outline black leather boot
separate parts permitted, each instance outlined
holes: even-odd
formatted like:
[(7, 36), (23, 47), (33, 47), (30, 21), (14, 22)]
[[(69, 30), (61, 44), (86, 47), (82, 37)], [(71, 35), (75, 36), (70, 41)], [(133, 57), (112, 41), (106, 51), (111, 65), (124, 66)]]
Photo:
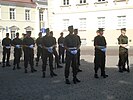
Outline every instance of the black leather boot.
[(94, 76), (94, 78), (100, 78), (97, 76), (99, 75), (95, 73)]
[(45, 72), (43, 72), (42, 78), (45, 78)]
[(70, 84), (70, 82), (68, 78), (66, 78), (65, 82), (66, 84)]
[(13, 70), (15, 70), (16, 69), (14, 64)]

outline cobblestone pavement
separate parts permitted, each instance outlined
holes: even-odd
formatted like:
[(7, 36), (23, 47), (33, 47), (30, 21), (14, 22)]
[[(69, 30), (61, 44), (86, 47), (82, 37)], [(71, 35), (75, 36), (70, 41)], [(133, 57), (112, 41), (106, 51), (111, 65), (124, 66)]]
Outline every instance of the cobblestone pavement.
[[(29, 72), (26, 74), (24, 73), (23, 62), (21, 62), (21, 68), (23, 69), (12, 71), (12, 66), (10, 67), (6, 67), (4, 68), (0, 67), (0, 100), (133, 100), (133, 58), (131, 50), (130, 53), (130, 57), (129, 55), (130, 64), (130, 68), (131, 72), (129, 73), (125, 72), (123, 73), (119, 73), (116, 65), (118, 62), (118, 54), (117, 48), (110, 48), (107, 52), (106, 68), (106, 72), (109, 76), (109, 77), (105, 79), (101, 77), (98, 79), (94, 79), (93, 62), (94, 57), (92, 51), (93, 51), (91, 47), (85, 47), (81, 48), (82, 53), (81, 58), (81, 64), (80, 68), (84, 71), (80, 73), (78, 73), (78, 76), (81, 81), (81, 82), (77, 84), (73, 84), (72, 79), (72, 74), (70, 74), (71, 85), (66, 85), (64, 82), (64, 68), (54, 70), (59, 75), (56, 77), (51, 78), (49, 74), (49, 67), (47, 67), (47, 69), (46, 78), (42, 78), (41, 67), (41, 60), (38, 67), (34, 67), (38, 70), (36, 73), (31, 73), (29, 67)], [(100, 70), (99, 73), (100, 75)]]

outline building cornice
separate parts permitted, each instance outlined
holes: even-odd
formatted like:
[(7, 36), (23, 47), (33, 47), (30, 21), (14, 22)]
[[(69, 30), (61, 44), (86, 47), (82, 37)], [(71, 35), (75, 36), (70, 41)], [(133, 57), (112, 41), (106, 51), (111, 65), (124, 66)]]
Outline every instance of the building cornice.
[(15, 6), (26, 7), (30, 7), (35, 8), (36, 6), (37, 5), (33, 2), (28, 2), (21, 0), (16, 1), (18, 0), (1, 0), (0, 4), (3, 5), (4, 5), (8, 6), (6, 5), (11, 6)]
[(126, 7), (122, 7), (118, 8), (120, 7), (110, 8), (105, 8), (107, 9), (103, 8), (92, 9), (90, 10), (91, 9), (82, 11), (76, 10), (78, 11), (71, 11), (70, 13), (70, 9), (68, 12), (61, 11), (57, 13), (55, 12), (53, 13), (58, 14), (69, 14), (80, 13), (93, 12), (105, 11), (109, 11), (113, 10), (111, 11), (116, 10), (122, 10), (126, 9), (124, 10), (129, 9), (133, 9), (133, 6), (130, 6)]

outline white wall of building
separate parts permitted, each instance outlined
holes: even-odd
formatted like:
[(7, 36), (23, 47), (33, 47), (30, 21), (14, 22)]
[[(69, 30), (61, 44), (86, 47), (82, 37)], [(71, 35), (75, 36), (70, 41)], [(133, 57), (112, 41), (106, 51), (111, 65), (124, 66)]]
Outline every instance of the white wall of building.
[[(133, 5), (132, 7), (133, 1), (131, 0), (129, 0), (128, 4), (125, 3), (127, 2), (117, 2), (116, 4), (111, 0), (107, 0), (108, 2), (109, 3), (101, 4), (93, 4), (98, 0), (87, 0), (87, 3), (89, 3), (85, 5), (81, 5), (77, 6), (78, 2), (77, 1), (79, 0), (70, 0), (70, 6), (62, 6), (62, 1), (64, 0), (60, 0), (57, 2), (56, 0), (52, 0), (48, 2), (49, 6), (49, 16), (52, 16), (50, 17), (49, 18), (49, 27), (54, 31), (55, 35), (55, 37), (59, 38), (59, 33), (63, 31), (65, 34), (66, 36), (68, 33), (69, 32), (63, 30), (63, 19), (69, 19), (69, 25), (73, 25), (75, 29), (76, 28), (79, 28), (79, 18), (86, 18), (86, 31), (79, 31), (79, 36), (80, 34), (81, 39), (86, 39), (86, 45), (93, 45), (93, 40), (96, 34), (96, 29), (97, 31), (98, 27), (97, 17), (105, 17), (105, 30), (104, 35), (106, 38), (107, 42), (109, 46), (114, 46), (118, 45), (117, 43), (117, 39), (120, 34), (120, 30), (116, 30), (119, 29), (118, 24), (118, 20), (117, 16), (126, 16), (126, 21), (127, 35), (131, 41), (131, 42), (128, 43), (131, 45), (133, 45), (133, 25), (132, 21), (131, 21), (133, 17), (133, 13), (130, 12), (133, 12)], [(50, 27), (51, 25), (52, 27), (52, 28)]]

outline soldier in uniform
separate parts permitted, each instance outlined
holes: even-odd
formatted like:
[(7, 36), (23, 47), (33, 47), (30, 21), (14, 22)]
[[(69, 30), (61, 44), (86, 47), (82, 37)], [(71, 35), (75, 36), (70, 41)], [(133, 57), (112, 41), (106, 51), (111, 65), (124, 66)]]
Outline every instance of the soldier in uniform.
[(126, 34), (126, 28), (122, 28), (121, 30), (121, 34), (118, 39), (118, 44), (120, 45), (119, 48), (119, 65), (118, 63), (119, 68), (119, 72), (128, 71), (129, 73), (129, 68), (127, 69), (125, 68), (125, 64), (128, 59), (128, 37), (124, 34)]
[(21, 69), (20, 68), (19, 63), (20, 63), (20, 59), (22, 55), (22, 47), (21, 49), (22, 45), (22, 41), (19, 37), (19, 33), (16, 33), (16, 37), (17, 38), (13, 39), (12, 44), (14, 47), (14, 65), (13, 70), (15, 70), (16, 69), (16, 65), (17, 65), (17, 69)]
[[(79, 68), (80, 64), (80, 49), (79, 47), (77, 54), (77, 70), (78, 72), (82, 72), (83, 71)], [(74, 29), (74, 34), (77, 38), (80, 43), (81, 46), (81, 40), (79, 35), (78, 37), (78, 29)]]
[(6, 39), (5, 37), (2, 41), (3, 51), (3, 60), (2, 58), (3, 66), (1, 67), (5, 67), (5, 61), (7, 55), (7, 57), (6, 66), (10, 66), (9, 59), (10, 59), (10, 55), (11, 43), (11, 39), (9, 37), (9, 33), (6, 33)]
[(28, 62), (30, 64), (31, 70), (32, 73), (38, 71), (34, 69), (34, 61), (33, 63), (34, 57), (34, 49), (35, 43), (33, 38), (31, 38), (31, 31), (27, 31), (27, 35), (26, 36), (23, 40), (23, 44), (24, 56), (24, 61), (25, 73), (27, 73)]
[(56, 49), (56, 38), (54, 37), (53, 36), (53, 31), (51, 31), (50, 34), (51, 38), (52, 36), (53, 38), (53, 40), (55, 44), (53, 45), (55, 45), (53, 49), (53, 53), (55, 57), (55, 63), (57, 64), (57, 68), (61, 68), (64, 67), (60, 65), (59, 62), (59, 56)]
[(53, 68), (53, 49), (55, 46), (55, 42), (53, 37), (51, 36), (50, 35), (50, 31), (48, 27), (46, 30), (46, 34), (42, 39), (43, 52), (42, 61), (43, 62), (42, 66), (43, 76), (41, 77), (45, 78), (46, 70), (47, 62), (47, 58), (49, 58), (50, 73), (51, 77), (56, 76), (58, 75), (54, 73)]
[[(63, 61), (61, 62), (64, 63), (65, 61), (64, 57), (65, 49), (63, 44), (64, 42), (63, 31), (62, 33), (61, 31), (60, 36), (58, 39), (58, 47), (59, 57), (59, 61)], [(63, 60), (61, 60), (61, 59), (62, 59)]]
[(39, 58), (42, 57), (42, 32), (38, 32), (40, 33), (38, 35), (40, 36), (36, 39), (37, 51), (37, 55), (36, 62), (36, 66), (38, 66)]
[(73, 77), (73, 81), (75, 85), (77, 82), (81, 82), (80, 81), (77, 77), (77, 52), (80, 46), (80, 42), (77, 38), (73, 33), (73, 26), (69, 26), (68, 29), (69, 33), (65, 38), (64, 42), (64, 46), (66, 50), (66, 57), (65, 72), (65, 82), (66, 84), (70, 84), (69, 77), (70, 65), (72, 67)]
[(106, 45), (107, 45), (104, 35), (103, 37), (103, 33), (104, 29), (103, 28), (99, 28), (98, 32), (97, 30), (97, 35), (94, 39), (95, 52), (94, 65), (95, 74), (94, 75), (95, 78), (99, 78), (98, 75), (98, 70), (100, 67), (101, 71), (101, 75), (104, 79), (105, 78), (109, 76), (105, 74), (105, 66), (106, 52)]

